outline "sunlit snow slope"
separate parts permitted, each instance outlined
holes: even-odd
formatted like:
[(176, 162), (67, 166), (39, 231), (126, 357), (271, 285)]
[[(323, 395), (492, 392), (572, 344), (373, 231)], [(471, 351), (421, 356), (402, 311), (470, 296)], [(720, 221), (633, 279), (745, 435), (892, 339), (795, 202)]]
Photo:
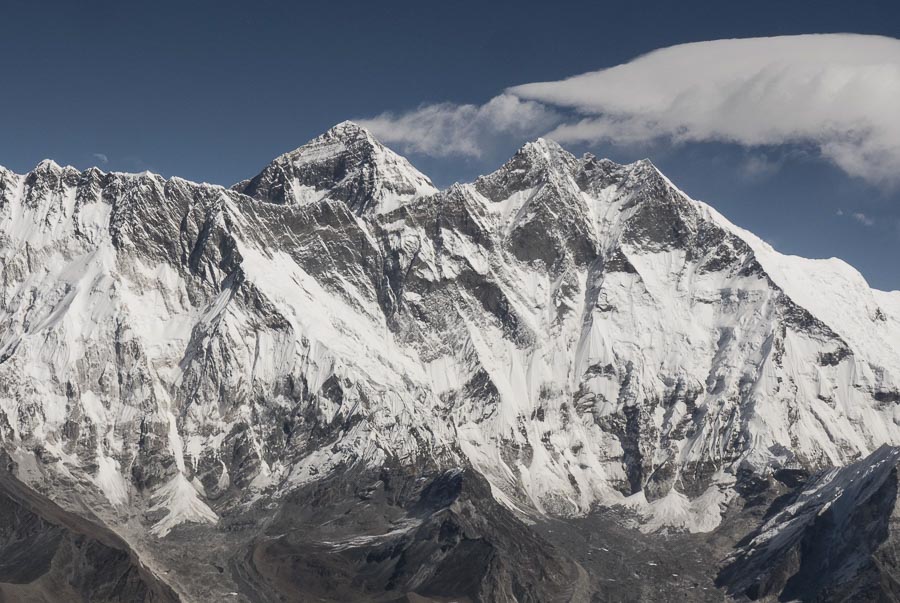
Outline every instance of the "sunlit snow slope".
[(742, 470), (763, 473), (781, 467), (845, 464), (885, 443), (900, 444), (900, 294), (872, 291), (856, 271), (839, 260), (810, 260), (782, 255), (706, 206), (683, 195), (646, 160), (625, 166), (588, 155), (578, 159), (546, 139), (527, 144), (499, 171), (438, 193), (426, 177), (354, 124), (345, 122), (230, 189), (145, 174), (106, 173), (42, 163), (26, 176), (0, 170), (0, 440), (18, 464), (19, 477), (43, 491), (73, 498), (112, 525), (138, 521), (157, 539), (184, 522), (216, 523), (219, 510), (282, 494), (355, 464), (470, 464), (488, 479), (498, 500), (520, 513), (582, 514), (597, 503), (630, 505), (644, 518), (643, 529), (672, 526), (701, 531), (714, 528)]

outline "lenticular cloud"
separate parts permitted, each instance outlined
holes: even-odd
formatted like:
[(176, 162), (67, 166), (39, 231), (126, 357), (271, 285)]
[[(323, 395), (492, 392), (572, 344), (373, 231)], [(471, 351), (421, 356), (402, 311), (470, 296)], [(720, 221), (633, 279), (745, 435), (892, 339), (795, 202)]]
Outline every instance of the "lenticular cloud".
[(847, 173), (878, 182), (898, 182), (900, 175), (900, 41), (884, 37), (835, 34), (710, 41), (661, 49), (619, 66), (558, 81), (528, 84), (512, 88), (509, 92), (522, 98), (576, 110), (582, 118), (557, 126), (549, 135), (561, 141), (607, 140), (629, 142), (668, 137), (676, 141), (727, 141), (749, 146), (794, 143), (812, 144)]
[(878, 184), (900, 185), (900, 39), (846, 34), (826, 34), (712, 41), (686, 44), (658, 50), (621, 65), (560, 80), (514, 86), (484, 105), (433, 104), (402, 114), (385, 114), (367, 122), (384, 141), (404, 144), (409, 150), (432, 154), (476, 155), (487, 137), (509, 133), (513, 123), (517, 133), (543, 134), (560, 142), (593, 142), (632, 143), (665, 140), (676, 142), (729, 142), (747, 146), (794, 144), (811, 146), (846, 172)]

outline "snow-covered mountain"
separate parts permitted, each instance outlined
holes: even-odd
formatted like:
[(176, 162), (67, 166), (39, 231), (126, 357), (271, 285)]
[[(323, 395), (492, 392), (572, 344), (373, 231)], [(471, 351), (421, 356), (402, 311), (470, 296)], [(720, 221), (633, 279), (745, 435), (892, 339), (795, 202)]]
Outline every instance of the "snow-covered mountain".
[[(713, 531), (744, 498), (746, 484), (784, 470), (812, 471), (856, 461), (885, 444), (900, 445), (900, 292), (876, 292), (845, 262), (785, 256), (678, 189), (647, 160), (623, 166), (588, 154), (578, 159), (549, 140), (530, 142), (496, 172), (443, 191), (357, 125), (346, 121), (230, 189), (152, 175), (81, 171), (46, 161), (24, 176), (0, 169), (0, 438), (15, 479), (32, 494), (117, 533), (140, 563), (187, 601), (232, 593), (265, 601), (287, 588), (280, 579), (232, 562), (207, 580), (188, 536), (203, 535), (212, 551), (278, 541), (294, 507), (309, 510), (341, 492), (394, 509), (340, 534), (323, 531), (317, 545), (348, 551), (390, 541), (426, 569), (356, 586), (344, 599), (375, 591), (446, 594), (453, 580), (441, 573), (448, 561), (413, 545), (437, 518), (467, 536), (435, 549), (468, 558), (473, 537), (492, 542), (493, 563), (467, 592), (472, 599), (521, 600), (572, 582), (576, 565), (518, 522), (585, 517), (599, 506), (623, 509), (641, 531)], [(532, 537), (532, 550), (546, 551), (547, 576), (532, 579), (498, 561)], [(518, 526), (502, 533), (487, 530), (498, 522)], [(324, 586), (316, 596), (342, 598)]]
[(277, 158), (255, 177), (234, 186), (234, 190), (264, 201), (293, 204), (314, 203), (324, 198), (343, 201), (357, 214), (377, 213), (387, 211), (415, 197), (435, 194), (437, 190), (428, 178), (419, 172), (405, 159), (379, 143), (368, 131), (352, 122), (345, 121), (303, 146)]

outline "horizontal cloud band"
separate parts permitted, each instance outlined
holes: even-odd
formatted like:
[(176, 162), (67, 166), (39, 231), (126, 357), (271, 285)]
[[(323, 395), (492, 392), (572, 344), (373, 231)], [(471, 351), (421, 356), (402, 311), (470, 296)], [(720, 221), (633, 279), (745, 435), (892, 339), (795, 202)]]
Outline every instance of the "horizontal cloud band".
[(446, 103), (425, 106), (401, 115), (386, 114), (363, 122), (387, 143), (398, 143), (411, 150), (433, 155), (477, 155), (492, 135), (547, 136), (561, 142), (595, 142), (632, 143), (667, 139), (673, 142), (722, 141), (748, 146), (794, 144), (812, 145), (844, 171), (879, 184), (900, 183), (900, 39), (846, 34), (826, 34), (712, 41), (688, 44), (658, 50), (622, 65), (553, 82), (532, 83), (514, 87), (481, 106)]

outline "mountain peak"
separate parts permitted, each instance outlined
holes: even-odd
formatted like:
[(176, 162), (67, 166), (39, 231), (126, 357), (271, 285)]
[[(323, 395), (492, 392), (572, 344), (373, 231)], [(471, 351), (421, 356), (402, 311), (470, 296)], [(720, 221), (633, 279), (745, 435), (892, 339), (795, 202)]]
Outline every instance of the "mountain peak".
[(639, 160), (638, 160), (624, 166), (627, 170), (633, 173), (643, 173), (663, 175), (662, 173), (649, 158), (644, 158)]
[(438, 191), (428, 178), (417, 170), (404, 158), (377, 141), (368, 130), (352, 121), (343, 121), (302, 146), (277, 158), (253, 179), (235, 185), (235, 190), (264, 201), (288, 204), (307, 204), (327, 198), (344, 201), (359, 215), (386, 212), (416, 197), (433, 194)]
[(560, 162), (568, 164), (576, 158), (556, 142), (552, 140), (544, 138), (539, 138), (525, 144), (516, 153), (517, 156), (522, 155), (535, 159), (558, 163)]
[(543, 138), (539, 138), (534, 141), (526, 143), (506, 163), (493, 173), (478, 178), (475, 183), (476, 188), (488, 198), (496, 200), (506, 198), (512, 193), (530, 188), (549, 181), (557, 181), (571, 177), (578, 162), (576, 158), (554, 141)]
[(350, 152), (354, 161), (361, 163), (370, 162), (390, 161), (396, 159), (407, 161), (389, 149), (376, 139), (369, 130), (352, 121), (346, 120), (333, 126), (303, 145), (276, 158), (275, 162), (313, 162), (320, 161), (330, 156), (335, 156)]
[(377, 142), (371, 132), (362, 126), (351, 120), (345, 120), (333, 126), (322, 135), (322, 137), (338, 138), (344, 140), (353, 140), (366, 139), (372, 142)]
[(535, 140), (527, 143), (521, 148), (525, 149), (536, 150), (545, 153), (566, 152), (558, 143), (550, 139), (540, 137)]
[(42, 160), (36, 165), (35, 170), (59, 169), (62, 167), (52, 159), (47, 158)]

